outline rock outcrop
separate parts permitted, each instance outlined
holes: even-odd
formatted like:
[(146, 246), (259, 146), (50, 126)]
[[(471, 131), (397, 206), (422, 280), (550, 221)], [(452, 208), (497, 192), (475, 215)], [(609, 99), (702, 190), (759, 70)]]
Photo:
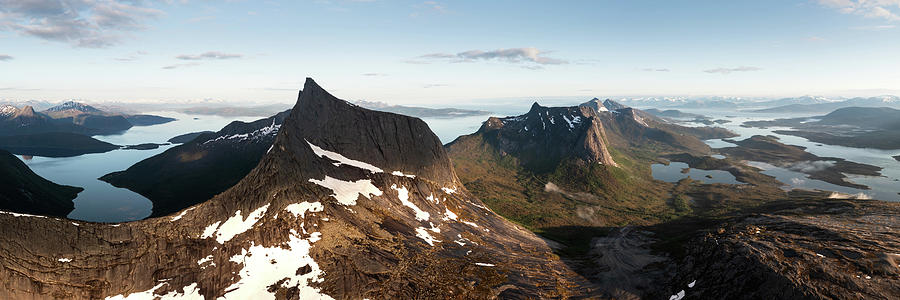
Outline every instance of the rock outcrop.
[(762, 206), (753, 214), (732, 220), (685, 244), (686, 255), (665, 291), (665, 295), (659, 294), (655, 298), (690, 299), (895, 299), (900, 293), (900, 237), (895, 233), (900, 223), (900, 204), (890, 202), (855, 200), (814, 200), (810, 201), (782, 201)]
[(437, 137), (420, 119), (363, 109), (333, 97), (308, 78), (298, 102), (282, 126), (271, 151), (263, 157), (258, 166), (233, 187), (206, 202), (185, 209), (175, 215), (122, 224), (101, 224), (0, 213), (0, 298), (21, 299), (144, 297), (164, 296), (168, 299), (270, 299), (557, 298), (590, 296), (594, 291), (555, 257), (541, 239), (488, 210), (460, 184)]

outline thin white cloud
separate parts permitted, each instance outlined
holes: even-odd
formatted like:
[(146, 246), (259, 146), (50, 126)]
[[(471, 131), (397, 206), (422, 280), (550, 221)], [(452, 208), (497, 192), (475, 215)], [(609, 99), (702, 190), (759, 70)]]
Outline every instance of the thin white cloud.
[(436, 83), (434, 84), (427, 84), (423, 85), (423, 88), (429, 88), (442, 87), (446, 87), (449, 85), (445, 84)]
[(462, 62), (491, 61), (499, 61), (511, 63), (531, 63), (541, 65), (553, 65), (566, 64), (569, 62), (564, 60), (548, 57), (543, 54), (548, 52), (531, 47), (519, 48), (500, 49), (488, 51), (476, 50), (472, 50), (461, 52), (455, 54), (443, 53), (433, 53), (420, 56), (419, 59), (444, 61), (457, 63)]
[(849, 29), (858, 30), (876, 31), (887, 30), (892, 29), (896, 27), (895, 25), (876, 25), (872, 26), (860, 26), (852, 27)]
[(13, 57), (9, 55), (4, 54), (0, 54), (0, 61), (8, 61), (13, 59)]
[(884, 19), (890, 21), (900, 21), (900, 0), (818, 0), (817, 2), (821, 5), (835, 9), (842, 13), (862, 16), (868, 18)]
[(8, 31), (39, 38), (50, 41), (67, 43), (75, 47), (100, 48), (111, 46), (120, 43), (122, 38), (129, 32), (144, 29), (144, 22), (162, 15), (162, 11), (149, 7), (142, 1), (93, 0), (32, 0), (28, 1), (16, 0), (0, 0), (0, 31)]
[(647, 72), (670, 72), (670, 69), (666, 68), (645, 68), (641, 70)]
[(445, 4), (435, 1), (424, 1), (416, 5), (411, 6), (417, 10), (411, 13), (410, 12), (410, 17), (420, 17), (423, 13), (427, 13), (431, 12), (441, 14), (445, 14), (449, 12)]
[(432, 10), (435, 11), (442, 13), (446, 13), (447, 11), (446, 6), (443, 4), (436, 1), (425, 1), (424, 0), (423, 5)]
[(174, 69), (187, 67), (191, 67), (200, 65), (200, 63), (196, 62), (189, 62), (191, 63), (175, 64), (162, 67), (162, 69)]
[(194, 55), (189, 55), (185, 54), (176, 56), (177, 59), (184, 60), (194, 60), (215, 59), (229, 59), (242, 58), (243, 56), (242, 54), (226, 53), (215, 51), (209, 51), (200, 54)]
[(739, 66), (741, 67), (729, 68), (718, 68), (705, 70), (702, 72), (717, 74), (721, 74), (726, 75), (735, 72), (746, 72), (759, 71), (763, 68), (748, 66)]
[(135, 52), (130, 54), (126, 56), (113, 58), (113, 60), (119, 61), (122, 62), (130, 62), (138, 60), (140, 56), (144, 56), (148, 53), (144, 51), (137, 51)]
[(381, 73), (363, 73), (362, 76), (379, 77), (383, 76), (387, 76), (387, 74)]

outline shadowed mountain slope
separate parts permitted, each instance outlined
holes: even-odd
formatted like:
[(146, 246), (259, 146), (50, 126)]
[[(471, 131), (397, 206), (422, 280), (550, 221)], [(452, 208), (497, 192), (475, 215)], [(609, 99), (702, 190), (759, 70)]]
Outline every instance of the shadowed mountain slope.
[(207, 200), (231, 187), (243, 178), (255, 167), (266, 152), (271, 147), (280, 128), (289, 111), (285, 111), (274, 116), (248, 123), (237, 121), (231, 123), (218, 132), (202, 134), (187, 143), (170, 148), (164, 152), (141, 161), (125, 170), (104, 175), (100, 179), (118, 187), (126, 188), (145, 196), (153, 202), (153, 217), (166, 215)]
[(75, 208), (72, 201), (83, 188), (59, 185), (45, 179), (34, 173), (24, 163), (7, 151), (0, 150), (0, 210), (20, 213), (46, 215), (64, 217)]

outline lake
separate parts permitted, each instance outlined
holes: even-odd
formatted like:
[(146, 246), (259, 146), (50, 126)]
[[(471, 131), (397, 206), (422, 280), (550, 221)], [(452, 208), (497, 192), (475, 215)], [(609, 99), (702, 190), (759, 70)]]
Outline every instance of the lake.
[(671, 162), (667, 165), (663, 164), (655, 164), (651, 165), (652, 175), (655, 179), (673, 183), (685, 178), (689, 178), (700, 181), (707, 184), (719, 183), (726, 184), (742, 184), (730, 172), (719, 170), (705, 170), (690, 168), (687, 163), (677, 162)]

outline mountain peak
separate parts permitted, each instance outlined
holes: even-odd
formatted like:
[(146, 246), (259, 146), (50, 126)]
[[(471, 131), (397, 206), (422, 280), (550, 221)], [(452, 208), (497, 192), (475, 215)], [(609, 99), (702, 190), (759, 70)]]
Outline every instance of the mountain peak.
[(589, 101), (581, 104), (578, 106), (588, 108), (598, 113), (601, 112), (609, 111), (600, 101), (599, 99), (595, 97)]
[(35, 115), (35, 112), (32, 106), (26, 106), (16, 114), (16, 116), (31, 117)]
[(605, 100), (604, 100), (603, 104), (608, 110), (613, 111), (625, 108), (628, 108), (628, 106), (622, 104), (612, 100), (608, 99), (607, 99)]
[(47, 109), (48, 113), (49, 112), (76, 111), (86, 113), (101, 113), (101, 111), (89, 105), (71, 100), (63, 103), (59, 105)]
[(544, 107), (537, 102), (534, 102), (529, 111), (530, 112), (532, 112), (540, 109)]
[[(348, 159), (365, 163), (387, 172), (399, 172), (416, 175), (447, 186), (458, 186), (458, 181), (441, 143), (425, 122), (417, 118), (391, 113), (366, 109), (331, 95), (311, 78), (307, 78), (296, 104), (282, 126), (273, 148), (284, 151), (273, 151), (272, 155), (286, 152), (292, 155), (305, 158), (303, 164), (322, 161), (314, 151), (316, 146), (320, 150), (338, 153)], [(324, 170), (334, 167), (329, 164), (324, 166), (311, 166), (302, 170), (314, 177), (324, 174)]]

